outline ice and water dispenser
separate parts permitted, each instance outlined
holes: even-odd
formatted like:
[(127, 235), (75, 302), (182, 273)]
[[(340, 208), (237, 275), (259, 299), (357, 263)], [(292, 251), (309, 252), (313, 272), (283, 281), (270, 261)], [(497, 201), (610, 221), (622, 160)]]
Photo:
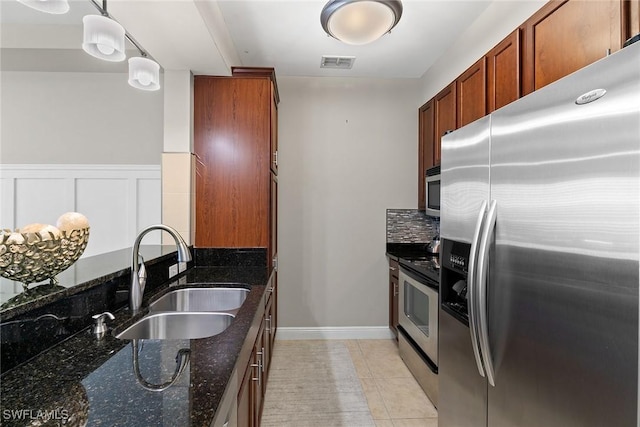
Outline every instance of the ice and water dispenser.
[(469, 264), (469, 257), (471, 245), (469, 244), (443, 239), (441, 249), (442, 249), (441, 264), (441, 281), (440, 285), (441, 303), (442, 309), (453, 316), (460, 321), (468, 325), (467, 290), (467, 276)]

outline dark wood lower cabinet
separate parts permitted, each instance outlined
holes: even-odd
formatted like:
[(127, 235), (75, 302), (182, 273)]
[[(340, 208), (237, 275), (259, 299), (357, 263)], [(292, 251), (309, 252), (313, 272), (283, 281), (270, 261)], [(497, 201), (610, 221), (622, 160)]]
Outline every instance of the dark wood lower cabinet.
[(272, 354), (275, 342), (275, 337), (277, 326), (277, 322), (275, 314), (277, 307), (276, 303), (277, 289), (275, 271), (271, 276), (265, 292), (264, 303), (264, 310), (259, 318), (258, 331), (245, 371), (239, 386), (237, 405), (238, 411), (237, 423), (238, 427), (260, 427), (265, 393)]
[(241, 382), (238, 395), (238, 406), (237, 425), (245, 427), (253, 427), (254, 411), (254, 405), (252, 401), (252, 370), (250, 367), (245, 373)]
[(398, 332), (397, 328), (398, 324), (398, 306), (399, 284), (399, 265), (397, 261), (389, 259), (389, 326), (390, 328), (397, 338)]

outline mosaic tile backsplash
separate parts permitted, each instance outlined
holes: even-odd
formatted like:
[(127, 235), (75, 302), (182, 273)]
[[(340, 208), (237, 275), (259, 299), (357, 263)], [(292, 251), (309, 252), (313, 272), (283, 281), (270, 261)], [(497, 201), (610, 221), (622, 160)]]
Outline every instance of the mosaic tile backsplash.
[(439, 234), (439, 219), (428, 215), (423, 211), (415, 209), (387, 209), (387, 243), (427, 243)]

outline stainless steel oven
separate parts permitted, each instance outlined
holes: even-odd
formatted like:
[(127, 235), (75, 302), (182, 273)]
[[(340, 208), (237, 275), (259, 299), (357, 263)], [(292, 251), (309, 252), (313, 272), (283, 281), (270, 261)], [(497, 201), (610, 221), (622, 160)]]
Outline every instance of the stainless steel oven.
[(434, 274), (438, 267), (437, 258), (410, 263), (421, 267), (420, 272), (427, 273), (427, 277), (410, 268), (401, 261), (399, 275), (398, 340), (399, 352), (401, 357), (433, 404), (437, 407), (439, 394), (438, 373), (438, 320), (439, 312), (438, 307), (439, 301), (438, 280), (434, 280)]
[(438, 366), (438, 284), (401, 267), (399, 274), (399, 324), (430, 360), (434, 365)]

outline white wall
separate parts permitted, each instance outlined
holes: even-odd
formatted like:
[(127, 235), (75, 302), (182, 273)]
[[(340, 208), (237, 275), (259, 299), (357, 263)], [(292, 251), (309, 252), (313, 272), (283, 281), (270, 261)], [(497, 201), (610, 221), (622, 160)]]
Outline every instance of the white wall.
[[(1, 75), (0, 192), (0, 227), (13, 229), (34, 222), (55, 224), (57, 217), (66, 211), (79, 211), (89, 218), (91, 229), (89, 244), (83, 256), (89, 256), (131, 246), (138, 232), (143, 228), (161, 220), (160, 160), (163, 147), (163, 90), (148, 93), (128, 86), (126, 73), (2, 71)], [(147, 237), (146, 244), (161, 242), (159, 234)]]
[[(148, 226), (160, 222), (161, 192), (160, 165), (98, 165), (58, 164), (36, 165), (4, 164), (0, 166), (0, 192), (2, 202), (0, 206), (0, 226), (4, 229), (16, 229), (32, 223), (56, 224), (58, 217), (65, 212), (74, 211), (80, 212), (88, 218), (91, 229), (89, 243), (82, 255), (86, 257), (132, 246), (138, 232)], [(153, 233), (145, 238), (144, 244), (160, 244), (160, 233)]]
[(548, 0), (533, 0), (503, 1), (499, 0), (491, 3), (485, 11), (458, 39), (451, 48), (446, 51), (422, 77), (421, 82), (421, 94), (418, 105), (422, 105), (459, 76), (463, 72), (483, 56), (503, 39), (519, 26), (545, 4)]
[(159, 165), (163, 144), (163, 91), (147, 92), (135, 89), (127, 84), (127, 73), (20, 72), (2, 71), (1, 76), (1, 103), (0, 163), (9, 164), (152, 164)]
[(279, 324), (284, 327), (383, 326), (388, 325), (388, 268), (385, 253), (385, 221), (387, 208), (417, 208), (417, 110), (418, 80), (280, 77), (278, 82), (281, 99), (279, 111)]

